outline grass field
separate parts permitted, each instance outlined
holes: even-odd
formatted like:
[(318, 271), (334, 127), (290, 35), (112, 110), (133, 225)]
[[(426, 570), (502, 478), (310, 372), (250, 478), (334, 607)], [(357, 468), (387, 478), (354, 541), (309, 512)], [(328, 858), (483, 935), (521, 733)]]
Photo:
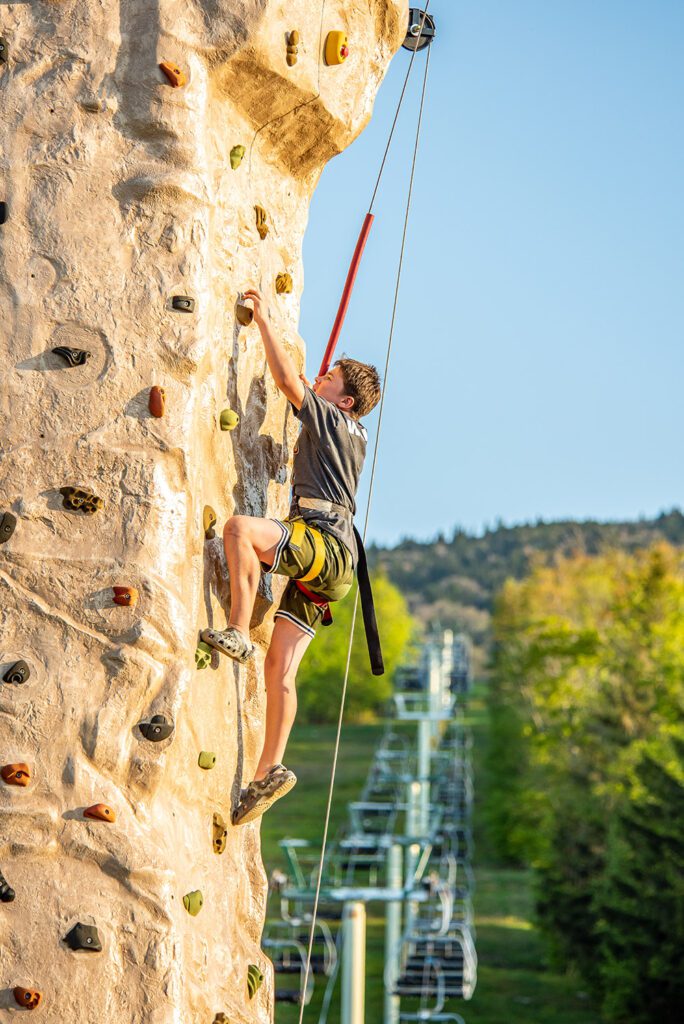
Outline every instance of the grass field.
[[(486, 799), (486, 779), (481, 760), (488, 736), (481, 691), (477, 690), (470, 704), (469, 717), (474, 736), (475, 806), (476, 945), (479, 960), (477, 989), (471, 1002), (451, 1002), (444, 1008), (461, 1014), (469, 1024), (599, 1024), (600, 1019), (594, 1012), (580, 979), (557, 975), (545, 966), (543, 944), (534, 924), (531, 878), (528, 872), (497, 867), (488, 856), (486, 839), (481, 833), (479, 811)], [(306, 839), (319, 844), (322, 833), (335, 733), (334, 726), (296, 726), (287, 754), (287, 764), (299, 775), (296, 789), (265, 815), (262, 827), (262, 850), (267, 870), (286, 867), (278, 841), (287, 836)], [(346, 821), (346, 802), (359, 796), (373, 753), (384, 728), (379, 724), (344, 728), (330, 835)], [(368, 909), (366, 1000), (366, 1024), (381, 1024), (383, 1004), (383, 906), (370, 904)], [(305, 1024), (316, 1024), (324, 986), (319, 979), (313, 998), (304, 1013)], [(298, 1008), (277, 1004), (275, 1024), (294, 1024), (298, 1019)], [(335, 997), (328, 1019), (331, 1024), (339, 1023), (339, 998)], [(278, 909), (274, 899), (270, 912), (277, 915)]]

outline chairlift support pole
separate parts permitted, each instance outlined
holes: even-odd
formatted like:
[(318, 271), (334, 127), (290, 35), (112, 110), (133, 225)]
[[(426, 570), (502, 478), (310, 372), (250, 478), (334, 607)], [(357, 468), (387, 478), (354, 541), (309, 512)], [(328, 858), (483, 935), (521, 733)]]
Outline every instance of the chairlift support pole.
[(343, 922), (341, 1012), (341, 1024), (364, 1024), (365, 1014), (365, 977), (366, 911), (364, 902), (349, 902), (344, 905)]
[[(387, 903), (385, 925), (385, 968), (384, 977), (394, 985), (399, 975), (399, 963), (401, 932), (402, 902)], [(402, 886), (402, 847), (395, 843), (387, 849), (387, 886), (400, 890)], [(400, 1012), (400, 998), (392, 993), (391, 986), (386, 984), (384, 996), (384, 1024), (398, 1024)]]

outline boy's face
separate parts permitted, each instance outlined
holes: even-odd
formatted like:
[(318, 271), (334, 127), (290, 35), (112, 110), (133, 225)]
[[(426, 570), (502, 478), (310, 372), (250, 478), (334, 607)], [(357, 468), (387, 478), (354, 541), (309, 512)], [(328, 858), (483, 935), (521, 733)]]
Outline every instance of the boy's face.
[(316, 376), (313, 389), (315, 393), (345, 411), (350, 412), (353, 406), (353, 398), (345, 393), (345, 386), (341, 368), (336, 366), (323, 376)]

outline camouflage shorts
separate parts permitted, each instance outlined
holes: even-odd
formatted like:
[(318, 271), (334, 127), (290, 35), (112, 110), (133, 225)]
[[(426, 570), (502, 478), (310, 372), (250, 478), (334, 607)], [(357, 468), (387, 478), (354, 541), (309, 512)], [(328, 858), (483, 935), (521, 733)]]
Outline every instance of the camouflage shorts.
[[(319, 559), (324, 554), (322, 565), (315, 575), (306, 580), (306, 587), (318, 595), (333, 601), (341, 600), (350, 590), (354, 575), (352, 556), (348, 549), (338, 538), (324, 530), (315, 529), (308, 525), (300, 518), (289, 520), (275, 520), (284, 532), (277, 547), (273, 564), (267, 571), (290, 578), (274, 618), (284, 618), (295, 623), (302, 631), (313, 637), (323, 618), (323, 609), (312, 602), (297, 588), (293, 580), (305, 578), (312, 571), (318, 553)], [(317, 532), (324, 546), (316, 545), (315, 537)]]

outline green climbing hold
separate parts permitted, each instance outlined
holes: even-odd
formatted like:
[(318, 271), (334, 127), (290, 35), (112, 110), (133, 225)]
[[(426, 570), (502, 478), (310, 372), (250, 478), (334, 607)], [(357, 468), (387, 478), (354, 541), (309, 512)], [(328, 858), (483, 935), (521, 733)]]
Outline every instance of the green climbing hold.
[(249, 998), (252, 999), (263, 983), (264, 975), (256, 964), (251, 964), (248, 966), (247, 985)]
[(199, 767), (205, 770), (210, 770), (214, 768), (216, 763), (216, 754), (208, 751), (201, 751), (198, 758), (198, 763)]
[(200, 641), (195, 652), (195, 663), (198, 670), (204, 669), (210, 665), (212, 657), (212, 648), (203, 641)]
[(195, 890), (183, 896), (183, 903), (188, 913), (192, 916), (196, 916), (202, 908), (203, 904), (203, 896), (200, 890)]
[(236, 170), (239, 166), (245, 154), (245, 147), (242, 145), (235, 145), (230, 152), (230, 161), (232, 169)]
[(227, 431), (235, 429), (239, 422), (239, 415), (229, 408), (221, 411), (220, 416), (220, 424), (221, 430)]

